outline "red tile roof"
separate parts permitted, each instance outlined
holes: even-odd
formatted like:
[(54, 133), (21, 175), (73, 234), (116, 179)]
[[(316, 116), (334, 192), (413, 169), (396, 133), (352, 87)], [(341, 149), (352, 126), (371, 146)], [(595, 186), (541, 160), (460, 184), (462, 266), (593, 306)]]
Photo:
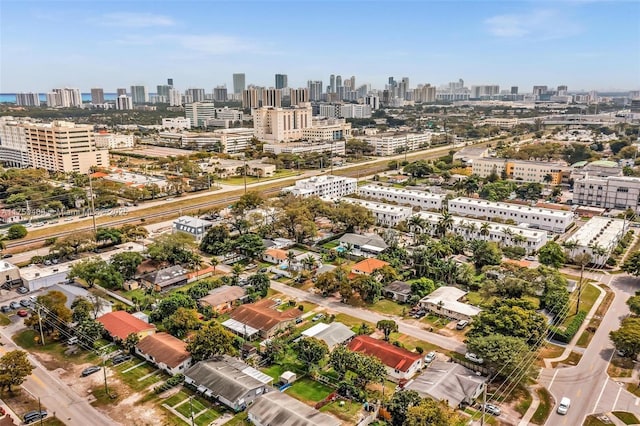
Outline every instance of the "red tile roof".
[(268, 249), (266, 250), (265, 251), (265, 255), (268, 255), (276, 259), (281, 260), (286, 260), (287, 258), (288, 253), (286, 251), (279, 249)]
[(112, 337), (116, 337), (123, 340), (127, 338), (129, 334), (151, 330), (155, 330), (155, 325), (147, 323), (124, 311), (116, 311), (105, 314), (96, 320), (103, 324), (104, 328)]
[(107, 176), (110, 176), (106, 173), (102, 172), (95, 172), (91, 174), (92, 179), (93, 178), (103, 178)]
[(370, 274), (376, 270), (384, 267), (385, 266), (389, 265), (389, 263), (375, 258), (367, 258), (353, 265), (351, 269), (353, 271), (358, 271), (366, 274)]
[(242, 305), (235, 309), (231, 314), (231, 318), (242, 323), (264, 332), (268, 332), (274, 327), (283, 322), (291, 321), (300, 316), (301, 312), (297, 309), (293, 308), (281, 312), (274, 309), (274, 300), (264, 299), (255, 303)]
[(163, 363), (169, 367), (174, 368), (179, 365), (190, 357), (190, 353), (186, 349), (187, 343), (167, 333), (163, 332), (151, 335), (144, 338), (138, 343), (137, 348), (143, 353), (152, 356), (156, 363)]
[(388, 343), (371, 337), (366, 335), (361, 335), (354, 338), (347, 346), (349, 350), (374, 356), (382, 361), (386, 365), (391, 368), (406, 372), (416, 361), (420, 360), (422, 356), (417, 353), (411, 352)]

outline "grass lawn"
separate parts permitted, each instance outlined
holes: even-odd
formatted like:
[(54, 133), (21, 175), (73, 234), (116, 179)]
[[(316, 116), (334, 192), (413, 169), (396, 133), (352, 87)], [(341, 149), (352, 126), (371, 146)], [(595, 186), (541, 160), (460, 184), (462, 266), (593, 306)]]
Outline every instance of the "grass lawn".
[(10, 324), (11, 322), (9, 318), (5, 315), (4, 314), (0, 314), (0, 326), (6, 326)]
[(190, 402), (188, 401), (181, 404), (174, 409), (185, 417), (190, 418), (193, 409), (194, 417), (198, 413), (208, 408), (200, 402), (195, 398), (191, 398)]
[(188, 398), (190, 396), (183, 390), (181, 390), (181, 391), (172, 396), (164, 401), (162, 402), (165, 404), (172, 407), (176, 405), (182, 401)]
[(394, 301), (387, 299), (382, 299), (377, 302), (368, 306), (368, 308), (372, 310), (383, 314), (387, 314), (397, 316), (404, 316), (410, 308), (405, 305), (400, 304)]
[(611, 304), (614, 298), (614, 293), (607, 287), (603, 285), (602, 288), (606, 290), (606, 294), (603, 300), (598, 307), (594, 316), (589, 322), (588, 326), (580, 337), (577, 343), (577, 346), (586, 348), (587, 347), (600, 324), (603, 318)]
[(622, 421), (627, 425), (637, 424), (640, 423), (640, 420), (633, 414), (628, 412), (618, 411), (613, 411), (612, 414)]
[(607, 372), (611, 377), (631, 377), (634, 366), (633, 362), (630, 358), (620, 357), (615, 354), (608, 367)]
[(71, 364), (79, 363), (88, 361), (94, 358), (93, 354), (79, 350), (74, 354), (65, 354), (68, 347), (62, 343), (53, 340), (45, 335), (45, 345), (40, 345), (40, 335), (33, 330), (26, 330), (13, 336), (14, 342), (29, 352), (44, 353), (51, 355), (53, 359), (40, 360), (48, 369), (53, 370), (60, 368), (66, 368)]
[(531, 405), (532, 401), (532, 396), (527, 390), (526, 394), (523, 399), (518, 402), (515, 406), (515, 410), (522, 416), (525, 414)]
[[(117, 366), (113, 368), (118, 374), (119, 378), (131, 388), (138, 391), (146, 388), (153, 384), (161, 381), (167, 377), (163, 372), (158, 372), (156, 368), (149, 364), (145, 363), (126, 373), (123, 371), (141, 362), (141, 360), (135, 357), (133, 359)], [(147, 375), (153, 372), (157, 373), (142, 380), (138, 380)]]
[(594, 415), (589, 415), (583, 424), (583, 426), (608, 426), (612, 424), (610, 423), (605, 423), (601, 421)]
[[(247, 176), (246, 179), (247, 184), (251, 184), (256, 183), (263, 182), (276, 179), (284, 178), (296, 176), (302, 174), (300, 171), (278, 170), (273, 177), (265, 177), (259, 178), (251, 176)], [(244, 185), (244, 177), (240, 176), (241, 177), (232, 177), (220, 180), (223, 184), (234, 185)]]
[(305, 377), (298, 380), (289, 388), (285, 392), (289, 394), (289, 395), (306, 403), (316, 403), (323, 400), (325, 398), (333, 391), (333, 389), (319, 382), (314, 381), (309, 378)]
[(215, 412), (213, 409), (209, 409), (203, 413), (195, 418), (195, 423), (199, 426), (207, 426), (213, 422), (215, 420), (221, 416), (221, 414), (216, 411)]
[(429, 313), (423, 317), (420, 321), (426, 324), (430, 327), (434, 329), (440, 329), (446, 326), (451, 320), (443, 317), (438, 316), (434, 314)]
[(250, 422), (247, 420), (248, 414), (246, 410), (235, 415), (232, 419), (228, 421), (225, 425), (230, 426), (245, 426), (250, 425)]
[(130, 300), (135, 296), (138, 300), (142, 300), (147, 295), (145, 290), (143, 289), (138, 288), (138, 289), (127, 291), (123, 291), (119, 292), (121, 296), (122, 296)]
[(479, 292), (475, 291), (474, 291), (467, 293), (466, 298), (468, 303), (475, 306), (486, 306), (490, 305), (493, 301), (493, 300), (497, 298), (493, 297), (486, 298), (482, 297)]
[(425, 354), (431, 351), (437, 351), (441, 353), (447, 353), (449, 352), (440, 347), (431, 343), (419, 340), (413, 337), (404, 334), (396, 333), (391, 333), (390, 337), (389, 342), (393, 343), (394, 341), (398, 341), (402, 344), (404, 348), (410, 351), (415, 351), (416, 347), (422, 347)]
[(626, 389), (631, 393), (638, 397), (640, 397), (640, 386), (634, 383), (630, 383), (626, 384)]
[(562, 361), (552, 363), (553, 368), (555, 368), (560, 364), (574, 366), (578, 364), (582, 356), (583, 355), (572, 351), (566, 359)]
[(368, 325), (372, 331), (375, 329), (375, 324), (366, 321), (341, 313), (340, 313), (335, 316), (335, 320), (344, 324), (352, 329), (352, 330), (357, 329), (364, 323)]
[[(592, 284), (588, 284), (583, 286), (583, 290), (581, 296), (580, 310), (587, 312), (589, 312), (595, 301), (601, 292)], [(566, 327), (572, 320), (574, 316), (575, 312), (577, 299), (571, 302), (569, 311), (571, 314), (567, 316), (563, 322), (559, 327)]]
[(544, 388), (535, 389), (540, 399), (540, 403), (531, 420), (532, 423), (540, 425), (544, 424), (550, 413), (552, 406), (552, 398), (550, 393)]
[(561, 355), (564, 351), (564, 347), (547, 342), (546, 341), (538, 353), (536, 365), (544, 366), (543, 360), (549, 358), (555, 358)]
[(337, 240), (333, 240), (331, 241), (326, 243), (322, 245), (322, 247), (329, 250), (339, 246), (340, 244), (341, 243)]
[[(334, 415), (344, 421), (349, 422), (349, 424), (354, 424), (358, 414), (362, 408), (362, 404), (356, 402), (350, 401), (335, 401), (326, 405), (319, 410), (322, 412), (326, 412)], [(340, 403), (344, 403), (341, 407)]]

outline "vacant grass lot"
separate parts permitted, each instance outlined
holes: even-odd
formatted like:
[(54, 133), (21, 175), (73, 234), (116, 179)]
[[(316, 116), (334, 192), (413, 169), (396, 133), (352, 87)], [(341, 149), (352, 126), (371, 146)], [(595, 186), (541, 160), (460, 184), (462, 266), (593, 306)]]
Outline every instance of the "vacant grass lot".
[(369, 326), (371, 330), (375, 330), (375, 324), (344, 314), (340, 313), (335, 316), (335, 320), (344, 324), (349, 327), (356, 332), (363, 323), (365, 323)]
[(406, 305), (403, 305), (394, 301), (387, 299), (382, 299), (377, 302), (368, 306), (368, 308), (374, 311), (379, 313), (397, 316), (404, 316), (406, 312), (411, 308)]
[[(122, 382), (126, 383), (128, 386), (137, 391), (143, 390), (156, 383), (168, 378), (166, 375), (153, 366), (145, 362), (144, 364), (140, 365), (129, 371), (124, 371), (142, 362), (139, 358), (134, 357), (133, 359), (112, 368), (117, 372)], [(141, 379), (146, 376), (150, 376), (143, 379)], [(154, 373), (153, 376), (149, 374)]]
[(333, 389), (323, 384), (306, 377), (299, 379), (289, 388), (285, 392), (299, 400), (300, 400), (308, 404), (313, 404), (323, 400), (333, 391)]
[[(333, 401), (320, 409), (321, 412), (329, 413), (334, 415), (340, 419), (349, 423), (350, 424), (354, 424), (358, 414), (362, 408), (362, 404), (350, 401), (338, 401)], [(340, 405), (341, 402), (344, 404)]]

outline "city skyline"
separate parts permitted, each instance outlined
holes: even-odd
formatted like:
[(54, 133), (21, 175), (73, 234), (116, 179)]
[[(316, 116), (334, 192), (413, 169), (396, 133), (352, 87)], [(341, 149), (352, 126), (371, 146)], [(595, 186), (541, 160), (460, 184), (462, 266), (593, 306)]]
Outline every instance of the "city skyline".
[[(499, 84), (502, 90), (514, 85), (527, 92), (537, 83), (554, 87), (565, 83), (571, 90), (632, 91), (640, 86), (640, 33), (637, 25), (640, 3), (574, 0), (558, 2), (406, 2), (348, 2), (344, 3), (286, 2), (251, 3), (203, 2), (184, 3), (166, 2), (157, 5), (147, 2), (122, 3), (91, 2), (78, 9), (76, 2), (3, 2), (0, 23), (3, 46), (1, 52), (0, 93), (27, 92), (47, 92), (56, 87), (79, 87), (83, 93), (96, 86), (113, 93), (117, 87), (147, 86), (150, 92), (172, 76), (178, 89), (203, 88), (208, 92), (224, 83), (231, 92), (234, 73), (245, 73), (247, 84), (275, 87), (274, 74), (287, 74), (289, 87), (306, 87), (308, 80), (321, 80), (325, 90), (331, 74), (357, 77), (358, 85), (366, 83), (382, 90), (389, 76), (410, 78), (412, 87), (427, 83), (439, 86), (462, 77), (467, 85)], [(326, 14), (321, 10), (332, 11), (351, 23), (334, 28), (326, 25)], [(423, 16), (424, 20), (412, 24), (408, 19), (414, 16)], [(397, 13), (398, 21), (388, 19), (390, 14)], [(221, 18), (211, 25), (211, 15)], [(63, 20), (77, 25), (58, 25)], [(30, 22), (29, 31), (25, 31), (24, 22)]]

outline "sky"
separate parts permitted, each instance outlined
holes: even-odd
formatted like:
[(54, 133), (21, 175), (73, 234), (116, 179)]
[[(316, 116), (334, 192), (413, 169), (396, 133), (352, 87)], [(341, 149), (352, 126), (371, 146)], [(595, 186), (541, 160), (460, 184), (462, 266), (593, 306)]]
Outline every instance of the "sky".
[(553, 1), (384, 1), (380, 0), (306, 1), (208, 1), (134, 0), (125, 2), (94, 0), (61, 1), (0, 0), (0, 93), (28, 91), (46, 92), (55, 87), (79, 87), (84, 93), (92, 87), (103, 87), (106, 92), (115, 92), (115, 88), (143, 84), (152, 92), (170, 76), (179, 90), (195, 87), (211, 92), (213, 87), (224, 84), (232, 91), (232, 73), (245, 72), (247, 84), (274, 86), (274, 73), (287, 73), (290, 87), (305, 87), (307, 80), (322, 80), (325, 87), (329, 84), (329, 75), (356, 76), (357, 86), (366, 83), (382, 90), (389, 77), (409, 77), (411, 87), (427, 83), (438, 86), (462, 78), (466, 85), (499, 84), (504, 89), (517, 84), (521, 93), (531, 91), (533, 85), (568, 85), (570, 90), (640, 90), (640, 1), (557, 0)]

